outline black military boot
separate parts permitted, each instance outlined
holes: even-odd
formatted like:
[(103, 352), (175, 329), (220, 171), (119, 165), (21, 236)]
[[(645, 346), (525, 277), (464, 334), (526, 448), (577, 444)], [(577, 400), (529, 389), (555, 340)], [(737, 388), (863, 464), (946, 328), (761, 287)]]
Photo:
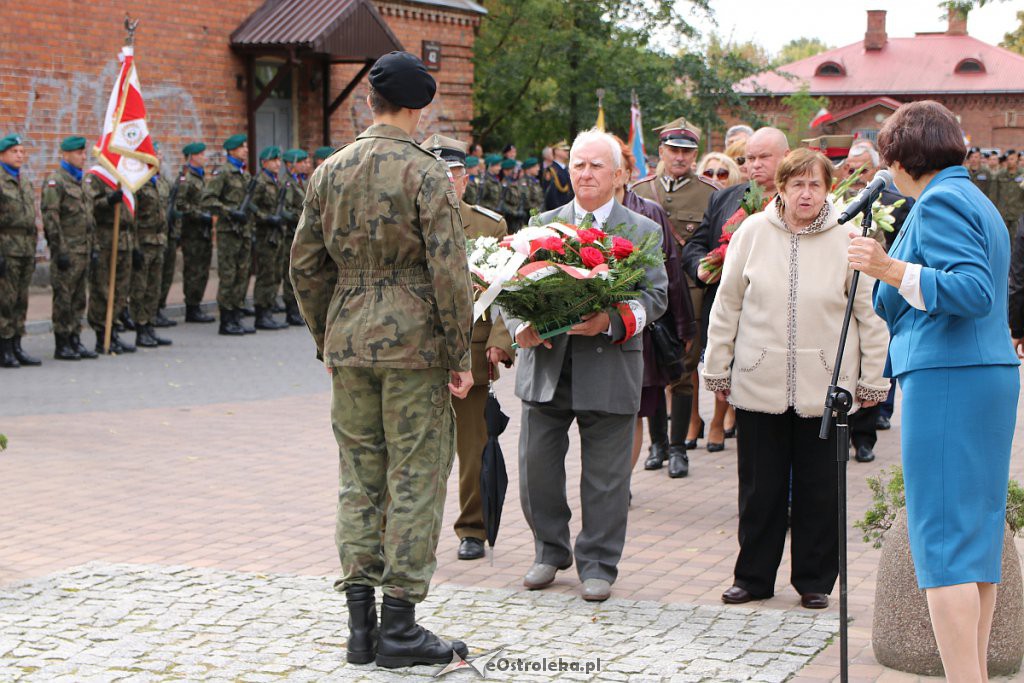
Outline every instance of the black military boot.
[[(135, 353), (137, 348), (119, 337), (118, 333), (116, 331), (112, 333), (111, 342), (111, 351), (114, 353)], [(115, 343), (118, 348), (115, 352), (114, 348)]]
[(69, 336), (69, 342), (82, 359), (97, 359), (98, 354), (84, 346), (81, 342), (79, 333), (77, 332)]
[(289, 301), (286, 305), (286, 322), (291, 326), (304, 326), (304, 321), (300, 314), (298, 306), (295, 301)]
[(246, 324), (243, 319), (243, 310), (237, 309), (232, 312), (236, 324), (237, 324), (244, 334), (252, 334), (256, 333), (255, 327)]
[(262, 330), (277, 330), (287, 328), (288, 324), (277, 320), (272, 317), (271, 310), (268, 308), (256, 306), (255, 328)]
[(217, 319), (213, 316), (204, 312), (203, 311), (200, 305), (186, 305), (186, 314), (185, 321), (192, 323), (209, 323), (213, 322)]
[(669, 445), (668, 456), (668, 476), (671, 478), (682, 478), (688, 475), (689, 462), (685, 444)]
[(275, 299), (271, 307), (271, 313), (282, 313), (287, 311), (286, 306), (282, 305), (275, 297)]
[(160, 345), (150, 332), (150, 329), (148, 325), (139, 324), (136, 328), (136, 346), (143, 348), (155, 348)]
[(55, 333), (55, 347), (54, 358), (58, 360), (63, 360), (76, 361), (82, 358), (70, 341), (72, 335), (67, 335)]
[(235, 320), (235, 312), (220, 307), (220, 318), (219, 335), (240, 336), (245, 334), (242, 329)]
[(153, 320), (152, 325), (153, 327), (162, 328), (177, 326), (177, 321), (171, 320), (164, 315), (164, 308), (160, 307), (156, 315)]
[(161, 337), (156, 333), (154, 329), (155, 323), (144, 326), (150, 337), (156, 341), (158, 345), (163, 346), (169, 346), (173, 343), (170, 339)]
[(122, 311), (119, 317), (119, 321), (125, 330), (136, 331), (136, 324), (131, 315), (128, 307), (125, 307)]
[(376, 656), (378, 635), (378, 627), (375, 603), (374, 587), (357, 585), (346, 588), (346, 594), (349, 616), (348, 620), (349, 632), (347, 643), (347, 662), (355, 664), (366, 664), (372, 662)]
[(439, 638), (434, 634), (418, 625), (415, 619), (415, 605), (407, 601), (384, 595), (382, 603), (380, 631), (376, 659), (377, 666), (387, 668), (395, 668), (412, 666), (418, 664), (447, 664), (451, 662), (453, 651), (464, 658), (468, 655), (468, 649), (464, 642), (458, 641), (449, 642)]
[(21, 336), (15, 336), (12, 341), (12, 350), (15, 357), (22, 366), (39, 366), (43, 363), (41, 360), (26, 353), (21, 346)]
[(669, 442), (667, 430), (667, 410), (663, 404), (652, 417), (648, 418), (650, 440), (651, 444), (648, 457), (644, 463), (644, 470), (656, 470), (661, 468), (668, 457)]
[(241, 317), (255, 317), (255, 310), (252, 308), (248, 308), (244, 306), (237, 310)]
[(13, 349), (13, 339), (0, 339), (0, 367), (7, 368), (19, 368), (21, 364), (15, 356)]
[(668, 473), (670, 478), (682, 478), (688, 475), (689, 462), (687, 453), (686, 436), (692, 403), (692, 396), (683, 396), (673, 395), (672, 400), (672, 432), (668, 454), (669, 458)]
[[(115, 331), (111, 336), (109, 351), (112, 354), (120, 354), (125, 352), (121, 345), (116, 333)], [(96, 339), (95, 350), (97, 354), (103, 354), (104, 328), (100, 328), (95, 331), (96, 335)]]

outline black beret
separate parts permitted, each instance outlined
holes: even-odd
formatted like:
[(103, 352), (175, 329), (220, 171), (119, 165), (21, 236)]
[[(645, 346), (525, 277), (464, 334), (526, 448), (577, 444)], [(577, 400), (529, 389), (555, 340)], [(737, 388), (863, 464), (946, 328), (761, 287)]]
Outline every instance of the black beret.
[(419, 58), (407, 52), (394, 51), (379, 58), (370, 70), (369, 77), (370, 85), (387, 101), (397, 106), (410, 109), (423, 109), (433, 100), (436, 90), (436, 82)]

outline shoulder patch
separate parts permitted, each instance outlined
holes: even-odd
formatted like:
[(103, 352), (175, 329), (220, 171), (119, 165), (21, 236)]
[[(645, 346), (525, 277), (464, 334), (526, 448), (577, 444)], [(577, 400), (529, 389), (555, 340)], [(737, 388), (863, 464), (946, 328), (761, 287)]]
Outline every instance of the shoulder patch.
[(487, 208), (477, 205), (473, 205), (472, 208), (475, 211), (487, 217), (496, 222), (502, 221), (502, 215)]

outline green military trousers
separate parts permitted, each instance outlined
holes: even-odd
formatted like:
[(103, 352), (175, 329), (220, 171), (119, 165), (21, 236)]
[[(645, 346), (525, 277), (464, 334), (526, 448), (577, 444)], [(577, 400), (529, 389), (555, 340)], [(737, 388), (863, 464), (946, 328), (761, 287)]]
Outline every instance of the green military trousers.
[(161, 287), (158, 305), (158, 309), (164, 309), (166, 306), (176, 267), (178, 242), (175, 238), (169, 236), (165, 250), (162, 268)]
[(32, 256), (19, 256), (5, 255), (6, 266), (4, 274), (0, 276), (0, 339), (9, 339), (16, 336), (24, 336), (29, 296), (29, 289), (36, 262)]
[(158, 311), (162, 286), (163, 268), (166, 249), (166, 245), (154, 244), (143, 244), (138, 246), (143, 255), (143, 261), (141, 267), (137, 268), (133, 267), (129, 302), (131, 314), (136, 323), (142, 325), (152, 324)]
[[(105, 329), (106, 311), (109, 293), (110, 251), (101, 247), (95, 267), (89, 268), (89, 297), (87, 311), (87, 319), (90, 326), (99, 335)], [(113, 295), (113, 319), (116, 320), (127, 303), (131, 283), (132, 267), (132, 252), (126, 248), (117, 250), (115, 284)]]
[(339, 491), (336, 522), (336, 538), (342, 574), (334, 586), (339, 592), (352, 585), (382, 586), (385, 595), (413, 602), (425, 599), (436, 564), (436, 549), (441, 528), (447, 481), (454, 458), (454, 417), (450, 393), (447, 388), (448, 372), (439, 368), (418, 370), (372, 367), (338, 367), (333, 372), (332, 424), (339, 449)]
[(255, 233), (255, 269), (254, 304), (259, 307), (269, 309), (273, 308), (281, 276), (279, 262), (279, 251), (282, 240), (280, 228), (272, 226), (257, 226)]
[(238, 310), (243, 308), (248, 287), (251, 261), (251, 241), (249, 237), (233, 232), (219, 230), (217, 234), (218, 275), (219, 281), (217, 300), (221, 310)]
[(86, 254), (69, 253), (69, 266), (62, 271), (55, 261), (51, 261), (50, 274), (52, 290), (52, 325), (55, 334), (66, 335), (79, 333), (81, 328), (81, 319), (85, 313), (87, 298), (87, 286), (90, 256)]
[(186, 305), (201, 305), (203, 301), (209, 277), (212, 258), (212, 242), (208, 229), (204, 232), (201, 228), (190, 226), (184, 226), (181, 245), (183, 261), (183, 288)]

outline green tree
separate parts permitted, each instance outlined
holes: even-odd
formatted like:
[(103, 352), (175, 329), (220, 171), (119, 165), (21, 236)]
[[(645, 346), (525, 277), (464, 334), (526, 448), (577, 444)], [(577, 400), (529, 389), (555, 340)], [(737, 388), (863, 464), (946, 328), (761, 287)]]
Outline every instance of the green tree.
[(775, 62), (777, 65), (784, 65), (810, 57), (831, 49), (831, 46), (816, 38), (811, 38), (801, 37), (790, 41), (783, 46)]
[(1014, 31), (1006, 33), (1003, 40), (999, 45), (1004, 48), (1010, 50), (1019, 54), (1024, 55), (1024, 11), (1017, 11), (1016, 16), (1020, 25)]
[(824, 97), (812, 97), (809, 92), (809, 85), (804, 81), (798, 91), (781, 99), (781, 103), (788, 109), (792, 121), (788, 127), (782, 127), (787, 136), (791, 149), (800, 146), (800, 141), (810, 135), (809, 125), (816, 113), (822, 108), (828, 108), (828, 99)]

